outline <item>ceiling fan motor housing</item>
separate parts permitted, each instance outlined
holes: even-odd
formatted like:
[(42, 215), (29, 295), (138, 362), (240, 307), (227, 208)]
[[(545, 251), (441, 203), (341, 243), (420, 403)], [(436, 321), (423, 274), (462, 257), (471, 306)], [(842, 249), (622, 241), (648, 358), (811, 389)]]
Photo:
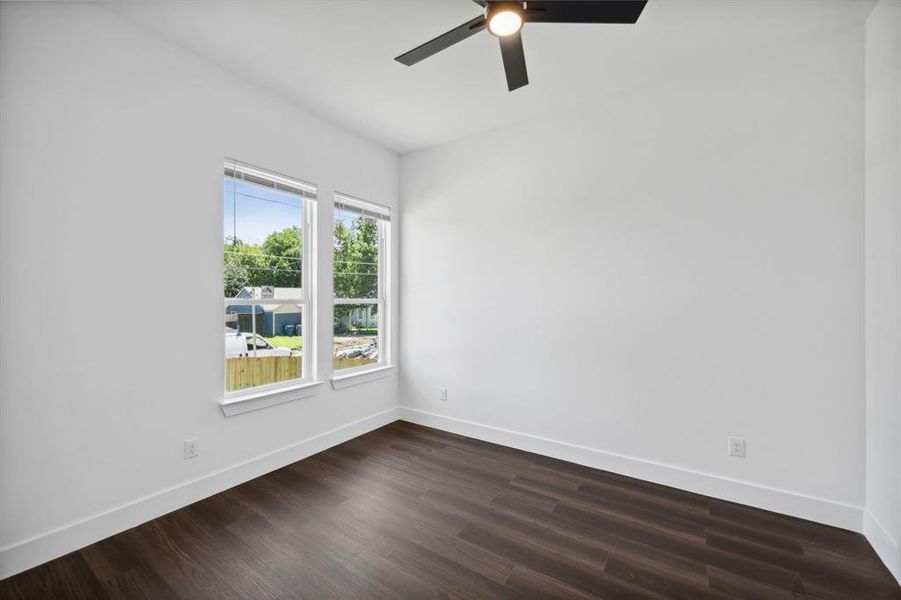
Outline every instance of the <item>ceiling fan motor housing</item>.
[(502, 37), (516, 33), (522, 28), (525, 18), (524, 2), (506, 1), (493, 1), (488, 3), (486, 13), (487, 25), (489, 32), (498, 37)]

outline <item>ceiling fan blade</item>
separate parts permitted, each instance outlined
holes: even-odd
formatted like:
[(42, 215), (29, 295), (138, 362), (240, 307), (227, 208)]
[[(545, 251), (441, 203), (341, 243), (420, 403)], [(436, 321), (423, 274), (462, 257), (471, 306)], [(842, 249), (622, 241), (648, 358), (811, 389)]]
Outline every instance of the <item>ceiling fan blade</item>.
[(486, 7), (487, 5), (487, 0), (473, 0), (475, 3), (483, 7)]
[(443, 50), (471, 36), (485, 28), (486, 24), (486, 19), (484, 15), (480, 16), (469, 21), (395, 58), (400, 63), (410, 66)]
[(528, 84), (528, 79), (525, 61), (524, 51), (522, 42), (521, 31), (514, 34), (499, 38), (501, 53), (503, 62), (509, 91), (513, 91)]
[(648, 0), (529, 0), (526, 5), (525, 21), (530, 22), (555, 23), (603, 23), (634, 24), (641, 14)]

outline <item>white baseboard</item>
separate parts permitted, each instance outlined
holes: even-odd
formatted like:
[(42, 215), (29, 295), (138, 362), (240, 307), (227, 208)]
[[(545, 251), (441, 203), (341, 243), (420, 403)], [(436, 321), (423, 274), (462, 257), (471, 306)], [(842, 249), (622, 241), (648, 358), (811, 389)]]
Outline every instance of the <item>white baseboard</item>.
[(407, 421), (510, 447), (697, 493), (860, 532), (863, 524), (863, 508), (857, 506), (787, 490), (770, 487), (668, 464), (628, 456), (594, 448), (573, 444), (405, 407), (400, 407), (400, 418)]
[(901, 585), (901, 550), (898, 543), (889, 533), (880, 522), (869, 510), (865, 510), (863, 517), (863, 533), (880, 558)]
[(399, 416), (398, 407), (391, 408), (317, 435), (280, 449), (199, 478), (139, 499), (9, 546), (0, 549), (0, 579), (8, 577), (185, 506), (322, 451), (397, 420)]

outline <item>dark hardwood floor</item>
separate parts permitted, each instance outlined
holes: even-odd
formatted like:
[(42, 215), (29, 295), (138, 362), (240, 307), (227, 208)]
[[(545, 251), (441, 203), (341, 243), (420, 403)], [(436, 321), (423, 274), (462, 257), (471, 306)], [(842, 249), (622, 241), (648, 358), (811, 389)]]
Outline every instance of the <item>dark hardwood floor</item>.
[(861, 535), (397, 421), (359, 438), (0, 582), (1, 598), (227, 598), (231, 599), (348, 598), (746, 598), (899, 599), (901, 590)]

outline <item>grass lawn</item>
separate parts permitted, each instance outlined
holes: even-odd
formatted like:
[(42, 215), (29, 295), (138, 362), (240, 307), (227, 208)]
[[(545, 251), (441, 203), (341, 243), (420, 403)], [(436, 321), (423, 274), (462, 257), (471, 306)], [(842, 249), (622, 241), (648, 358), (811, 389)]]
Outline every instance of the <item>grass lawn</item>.
[(302, 348), (302, 336), (275, 336), (263, 338), (276, 347), (293, 349)]

